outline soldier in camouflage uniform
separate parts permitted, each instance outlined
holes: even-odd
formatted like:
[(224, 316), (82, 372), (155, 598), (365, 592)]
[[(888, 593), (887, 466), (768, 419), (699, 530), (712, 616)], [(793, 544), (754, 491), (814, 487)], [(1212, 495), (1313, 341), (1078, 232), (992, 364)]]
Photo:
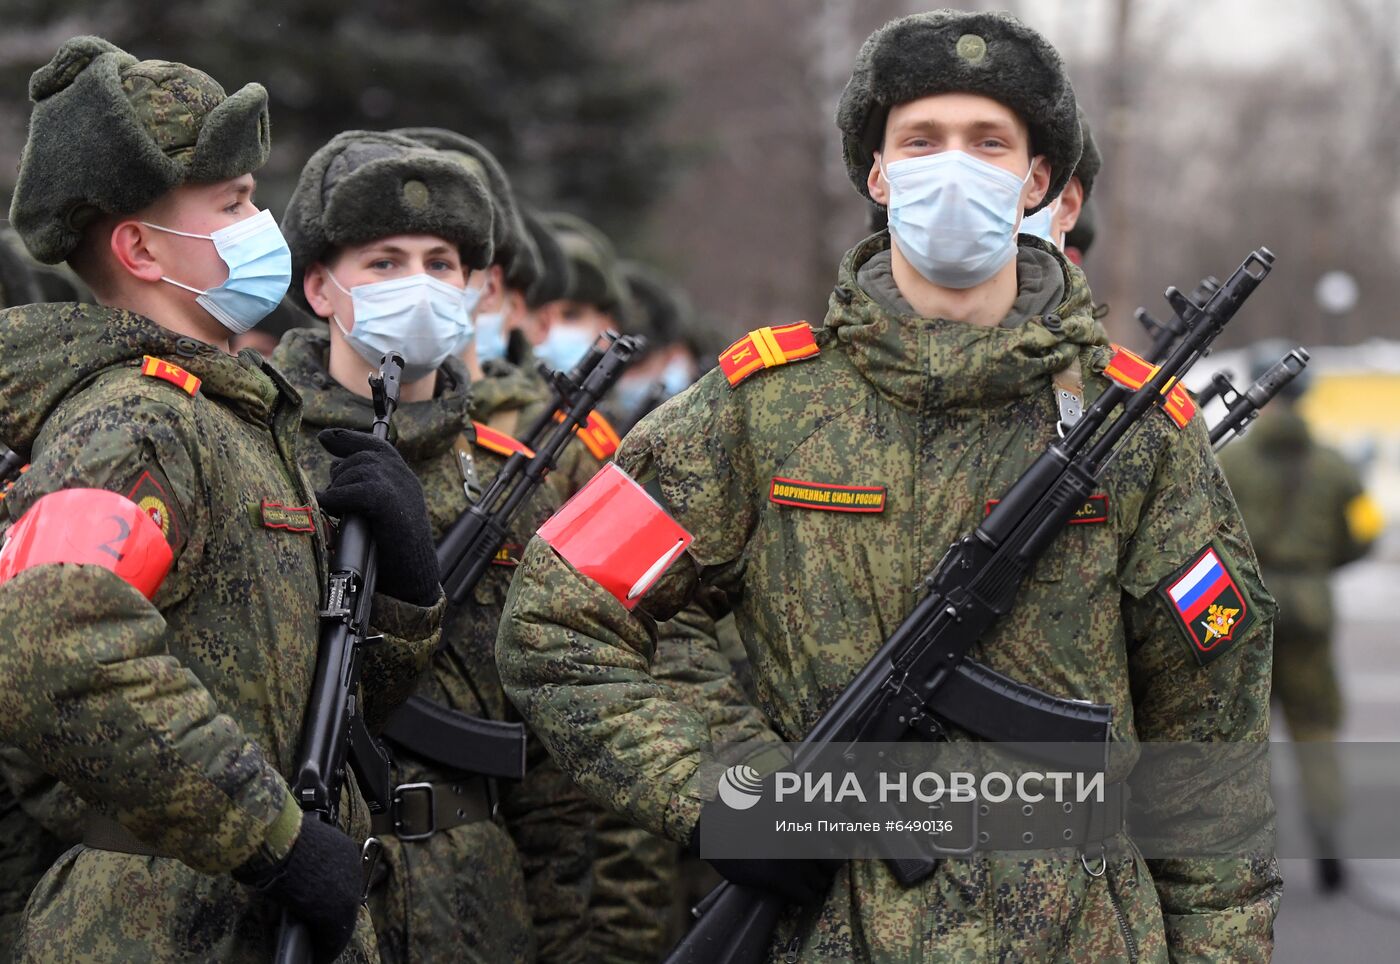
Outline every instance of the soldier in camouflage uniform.
[[(325, 478), (330, 464), (313, 439), (318, 429), (360, 425), (371, 412), (370, 400), (358, 389), (368, 354), (395, 347), (409, 360), (393, 441), (422, 483), (437, 540), (468, 507), (464, 479), (478, 497), (520, 443), (471, 419), (472, 378), (458, 355), (472, 336), (470, 316), (490, 273), (496, 218), (487, 184), (454, 154), (395, 134), (348, 132), (333, 139), (307, 162), (284, 218), (298, 290), (315, 315), (329, 320), (330, 331), (294, 330), (279, 347), (273, 359), (304, 398), (302, 464), (313, 479)], [(495, 785), (480, 776), (452, 770), (393, 740), (397, 783), (411, 786), (382, 829), (388, 874), (370, 895), (382, 956), (385, 961), (586, 961), (594, 807), (532, 739), (524, 782)], [(544, 486), (517, 520), (500, 557), (465, 605), (448, 605), (442, 648), (415, 694), (463, 714), (495, 720), (517, 720), (495, 673), (493, 643), (507, 584), (529, 534), (559, 503)], [(376, 284), (423, 287), (425, 277), (433, 281), (434, 317), (446, 320), (431, 329), (418, 324), (410, 310), (424, 298), (420, 291), (405, 302), (409, 310), (386, 314), (386, 302), (364, 299)], [(419, 804), (431, 792), (437, 819), (428, 822)], [(375, 317), (357, 318), (367, 306), (379, 305)]]
[[(35, 772), (21, 753), (8, 747), (0, 756), (0, 770), (5, 771), (5, 782), (0, 785), (0, 959), (8, 960), (22, 920), (21, 913), (30, 892), (47, 869), (81, 835), (77, 823), (61, 822), (60, 826), (47, 826), (26, 809), (29, 795), (42, 798), (55, 788), (55, 783), (42, 772)], [(45, 301), (30, 268), (30, 261), (18, 237), (6, 224), (0, 231), (0, 297), (5, 308)], [(40, 801), (35, 807), (41, 814), (51, 809)], [(64, 794), (69, 802), (75, 799), (71, 793)]]
[[(1311, 745), (1300, 755), (1305, 811), (1319, 856), (1318, 877), (1323, 890), (1334, 891), (1343, 885), (1343, 870), (1336, 854), (1336, 829), (1343, 807), (1341, 770), (1333, 747), (1342, 721), (1342, 701), (1332, 648), (1334, 613), (1329, 580), (1334, 569), (1363, 557), (1384, 526), (1379, 508), (1364, 490), (1357, 472), (1342, 456), (1314, 439), (1295, 405), (1306, 389), (1305, 375), (1295, 380), (1264, 410), (1249, 432), (1222, 452), (1221, 460), (1258, 555), (1266, 583), (1280, 602), (1274, 642), (1273, 695), (1283, 711), (1291, 739)], [(1261, 347), (1254, 376), (1259, 377), (1281, 352)]]
[[(1091, 196), (1094, 183), (1101, 169), (1102, 160), (1086, 118), (1081, 109), (1079, 119), (1083, 148), (1075, 169), (1064, 189), (1052, 205), (1042, 208), (1035, 216), (1026, 218), (1020, 230), (1050, 242), (1065, 252), (1067, 258), (1077, 265), (1081, 264), (1084, 249), (1072, 244), (1069, 239), (1074, 232)], [(1075, 235), (1076, 240), (1082, 240), (1082, 235)]]
[[(695, 540), (629, 609), (601, 582), (584, 576), (540, 538), (532, 541), (512, 586), (496, 654), (507, 691), (558, 759), (593, 796), (676, 842), (689, 842), (718, 781), (710, 725), (651, 676), (651, 619), (665, 619), (703, 586), (719, 587), (733, 605), (752, 662), (762, 708), (782, 738), (800, 739), (916, 602), (918, 581), (1057, 434), (1053, 379), (1078, 373), (1086, 402), (1105, 390), (1108, 352), (1082, 273), (1046, 243), (1013, 235), (1022, 209), (1031, 213), (1061, 190), (1081, 151), (1074, 97), (1056, 52), (1039, 36), (1005, 15), (938, 11), (893, 21), (866, 41), (838, 115), (852, 182), (882, 205), (910, 171), (971, 169), (1002, 186), (994, 250), (971, 261), (955, 256), (938, 224), (916, 221), (923, 192), (895, 193), (894, 228), (857, 244), (841, 265), (823, 330), (796, 325), (760, 330), (726, 351), (717, 370), (649, 416), (623, 442), (616, 463), (661, 500)], [(1119, 453), (1106, 475), (1102, 514), (1065, 530), (1020, 591), (1017, 606), (970, 653), (1007, 675), (1061, 696), (1114, 705), (1113, 740), (1129, 764), (1138, 741), (1266, 741), (1272, 602), (1258, 578), (1255, 560), (1199, 417), (1182, 427), (1154, 412)], [(1268, 960), (1282, 882), (1272, 854), (1145, 861), (1111, 821), (1100, 871), (1087, 848), (987, 853), (946, 860), (919, 886), (900, 888), (882, 861), (847, 861), (829, 881), (801, 860), (713, 862), (728, 879), (790, 895), (817, 894), (804, 909), (791, 905), (774, 934), (773, 957), (785, 960)], [(1167, 590), (1206, 559), (1222, 572), (1208, 599), (1238, 599), (1223, 638), (1207, 649)], [(877, 496), (877, 511), (826, 511), (821, 492), (861, 485)], [(1187, 794), (1165, 774), (1133, 774), (1150, 808)], [(1192, 803), (1207, 812), (1222, 802), (1206, 794)]]
[[(494, 258), (481, 308), (489, 314), (502, 310), (516, 316), (527, 303), (527, 291), (538, 285), (550, 322), (570, 326), (563, 319), (575, 313), (617, 311), (611, 247), (583, 222), (557, 214), (536, 229), (550, 232), (543, 242), (556, 248), (558, 263), (547, 269), (518, 209), (508, 180), (493, 156), (470, 138), (437, 129), (411, 129), (400, 132), (453, 154), (486, 180), (495, 203)], [(588, 960), (649, 962), (658, 958), (676, 937), (670, 923), (677, 858), (675, 845), (591, 804), (597, 819), (589, 917), (589, 944), (580, 950)], [(471, 414), (488, 426), (509, 434), (533, 423), (552, 401), (527, 354), (528, 367), (518, 367), (506, 359), (506, 338), (489, 337), (483, 345), (480, 331), (461, 357), (472, 380)], [(578, 491), (614, 453), (618, 439), (605, 419), (596, 413), (575, 443), (565, 447), (550, 481), (560, 503)], [(695, 679), (722, 688), (716, 664), (707, 660), (704, 614), (693, 612), (666, 630), (666, 653), (675, 657), (673, 682), (688, 684)], [(547, 274), (563, 278), (566, 284), (547, 294)], [(514, 332), (516, 321), (503, 317), (488, 322)], [(599, 326), (586, 329), (596, 338)], [(505, 291), (503, 299), (493, 297), (495, 291)], [(599, 315), (603, 326), (613, 319)]]
[[(314, 666), (329, 533), (309, 485), (292, 458), (301, 408), (295, 392), (254, 354), (227, 355), (228, 336), (254, 324), (283, 296), (288, 276), (286, 248), (273, 220), (252, 206), (253, 177), (269, 151), (266, 91), (254, 83), (229, 96), (208, 75), (182, 64), (135, 59), (97, 37), (71, 39), (30, 81), (34, 109), (10, 218), (32, 255), (48, 264), (66, 259), (103, 302), (10, 308), (0, 324), (0, 389), (7, 399), (0, 436), (32, 464), (3, 502), (13, 526), (0, 562), (1, 738), (76, 791), (88, 806), (84, 844), (66, 852), (32, 892), (15, 952), (18, 960), (264, 961), (270, 956), (278, 917), (287, 909), (308, 924), (318, 960), (373, 961), (376, 956), (369, 914), (360, 905), (360, 843), (369, 831), (368, 811), (353, 782), (343, 793), (340, 829), (303, 815), (288, 786)], [(381, 578), (370, 621), (386, 639), (365, 658), (362, 695), (367, 724), (379, 727), (429, 661), (444, 608), (421, 495), (393, 449), (363, 432), (336, 446), (347, 460), (319, 501), (329, 510), (362, 514), (380, 546)]]

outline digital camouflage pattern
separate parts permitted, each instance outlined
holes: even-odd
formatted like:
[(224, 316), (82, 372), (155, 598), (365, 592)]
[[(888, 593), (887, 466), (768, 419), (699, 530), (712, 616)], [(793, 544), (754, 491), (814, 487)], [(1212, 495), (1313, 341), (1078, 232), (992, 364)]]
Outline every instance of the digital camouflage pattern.
[(1342, 701), (1332, 650), (1334, 611), (1329, 579), (1333, 570), (1363, 556), (1379, 532), (1379, 514), (1364, 491), (1356, 470), (1338, 453), (1316, 442), (1294, 407), (1281, 398), (1268, 407), (1246, 435), (1223, 450), (1221, 460), (1259, 558), (1264, 579), (1280, 603), (1274, 638), (1273, 690), (1293, 740), (1325, 744), (1301, 756), (1306, 809), (1316, 831), (1325, 833), (1342, 814), (1340, 767), (1335, 755), (1325, 745), (1336, 738), (1342, 719)]
[[(1093, 398), (1108, 384), (1100, 374), (1109, 359), (1082, 274), (1043, 244), (1023, 240), (1021, 283), (1063, 287), (1058, 306), (1008, 326), (988, 328), (900, 315), (880, 306), (858, 282), (857, 272), (888, 249), (887, 233), (863, 241), (844, 260), (815, 358), (760, 373), (734, 389), (715, 371), (648, 417), (625, 439), (617, 462), (641, 482), (655, 481), (677, 520), (696, 537), (688, 552), (648, 594), (635, 617), (535, 539), (513, 583), (496, 655), (507, 690), (557, 758), (596, 799), (678, 842), (687, 840), (718, 777), (709, 722), (649, 674), (654, 641), (649, 618), (665, 619), (705, 584), (726, 592), (750, 656), (761, 707), (782, 738), (798, 739), (913, 606), (918, 582), (1055, 435), (1051, 375), (1078, 357)], [(1130, 766), (1138, 740), (1259, 741), (1267, 740), (1271, 605), (1200, 418), (1183, 431), (1153, 413), (1108, 471), (1109, 522), (1070, 527), (1037, 566), (1013, 611), (970, 654), (994, 669), (1064, 697), (1114, 704), (1113, 734)], [(1104, 877), (1089, 876), (1076, 849), (945, 861), (924, 885), (902, 889), (879, 861), (843, 864), (822, 907), (787, 915), (775, 934), (774, 955), (787, 960), (974, 960), (1123, 959), (1131, 947), (1142, 960), (1268, 960), (1281, 885), (1274, 857), (1143, 861), (1120, 836)], [(1229, 650), (1202, 668), (1155, 588), (1212, 539), (1231, 562), (1261, 618)], [(887, 488), (884, 512), (856, 514), (781, 506), (768, 501), (773, 477)], [(1134, 774), (1135, 796), (1180, 813), (1184, 791), (1160, 775)], [(1207, 810), (1220, 805), (1207, 791), (1190, 802)], [(1116, 897), (1131, 937), (1117, 924)]]
[[(0, 319), (0, 390), (10, 402), (0, 416), (0, 435), (33, 463), (3, 503), (12, 522), (45, 493), (68, 487), (103, 487), (124, 494), (157, 490), (159, 519), (175, 552), (174, 566), (151, 603), (105, 568), (42, 565), (22, 572), (0, 589), (0, 738), (28, 753), (37, 764), (151, 846), (178, 859), (73, 848), (49, 871), (31, 896), (15, 955), (21, 960), (263, 961), (268, 957), (279, 911), (227, 875), (286, 855), (302, 820), (283, 775), (294, 760), (314, 661), (326, 561), (324, 524), (310, 534), (263, 527), (258, 509), (264, 500), (315, 508), (314, 496), (293, 459), (300, 409), (296, 396), (253, 351), (234, 357), (126, 311), (87, 305), (39, 305), (7, 310)], [(371, 622), (387, 639), (367, 658), (363, 678), (368, 722), (382, 721), (435, 647), (442, 606), (425, 609), (376, 595)], [(144, 354), (173, 361), (203, 381), (196, 394), (140, 373)], [(356, 839), (368, 833), (367, 809), (352, 782), (344, 797), (342, 826)], [(374, 960), (373, 936), (366, 912), (344, 960)]]
[(34, 885), (69, 845), (51, 833), (24, 810), (8, 786), (0, 783), (0, 879), (3, 883), (0, 887), (0, 958), (9, 959), (21, 926), (23, 908)]
[[(594, 854), (591, 892), (586, 914), (589, 920), (588, 959), (615, 962), (656, 960), (669, 946), (675, 936), (668, 924), (676, 857), (673, 845), (589, 801), (594, 823)], [(552, 396), (537, 372), (528, 371), (499, 358), (484, 364), (485, 377), (473, 386), (472, 416), (508, 434), (524, 433), (548, 407)], [(589, 481), (602, 465), (582, 443), (575, 441), (565, 446), (546, 482), (559, 506)]]
[[(592, 959), (614, 962), (650, 962), (659, 958), (679, 936), (674, 908), (679, 870), (679, 854), (675, 844), (637, 826), (632, 821), (605, 808), (598, 808), (596, 835), (597, 858), (593, 868), (593, 895), (590, 903)], [(658, 628), (659, 645), (652, 672), (712, 723), (721, 742), (741, 742), (768, 734), (761, 717), (738, 687), (728, 664), (719, 654), (714, 621), (702, 606), (692, 605)], [(501, 360), (491, 360), (484, 365), (486, 377), (473, 385), (472, 416), (506, 433), (525, 431), (546, 408), (551, 397), (539, 375)], [(549, 478), (562, 504), (582, 487), (602, 466), (583, 443), (567, 444)]]
[[(527, 775), (523, 783), (501, 782), (500, 819), (461, 825), (422, 841), (402, 842), (392, 835), (384, 838), (388, 878), (371, 896), (381, 956), (386, 961), (585, 961), (594, 807), (533, 738), (527, 752)], [(480, 583), (470, 604), (449, 607), (443, 625), (443, 645), (413, 692), (458, 711), (497, 720), (518, 720), (495, 671), (493, 644), (512, 566), (494, 565)], [(394, 444), (422, 483), (435, 539), (439, 539), (468, 506), (452, 443), (471, 431), (470, 388), (465, 368), (453, 358), (440, 373), (438, 393), (431, 401), (401, 403), (393, 422)], [(287, 333), (272, 359), (304, 397), (299, 459), (317, 485), (327, 482), (332, 459), (314, 436), (330, 427), (364, 427), (372, 416), (371, 402), (337, 383), (328, 373), (329, 337), (325, 330), (299, 329)], [(559, 504), (547, 486), (523, 510), (506, 548), (517, 559), (530, 534)], [(396, 749), (396, 782), (452, 782), (454, 774)], [(474, 444), (470, 450), (482, 486), (488, 486), (506, 459)]]

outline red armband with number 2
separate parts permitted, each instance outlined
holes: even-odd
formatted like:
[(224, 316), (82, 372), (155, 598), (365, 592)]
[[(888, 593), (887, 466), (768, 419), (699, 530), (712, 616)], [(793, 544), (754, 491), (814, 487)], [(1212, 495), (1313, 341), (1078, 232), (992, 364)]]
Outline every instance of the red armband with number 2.
[(663, 508), (624, 471), (610, 462), (537, 531), (539, 536), (578, 571), (598, 583), (630, 610), (692, 542), (692, 535), (671, 518)]
[(0, 585), (27, 569), (50, 564), (96, 565), (111, 571), (151, 599), (171, 568), (173, 553), (159, 525), (134, 502), (117, 493), (100, 489), (64, 489), (40, 497), (8, 532), (0, 557)]

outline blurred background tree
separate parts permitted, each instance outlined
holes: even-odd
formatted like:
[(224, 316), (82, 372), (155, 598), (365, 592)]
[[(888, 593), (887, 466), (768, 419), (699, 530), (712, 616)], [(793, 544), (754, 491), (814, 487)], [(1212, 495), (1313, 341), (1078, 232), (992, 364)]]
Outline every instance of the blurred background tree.
[[(628, 253), (671, 272), (725, 336), (772, 322), (822, 319), (841, 254), (867, 233), (869, 210), (846, 182), (834, 111), (861, 41), (885, 20), (936, 4), (911, 0), (465, 0), (454, 2), (335, 0), (186, 0), (162, 5), (121, 0), (0, 0), (0, 168), (11, 181), (25, 133), (27, 77), (71, 34), (97, 32), (141, 56), (183, 59), (205, 68), (230, 89), (255, 79), (270, 89), (275, 150), (261, 178), (261, 200), (279, 214), (298, 170), (312, 151), (342, 129), (442, 125), (477, 137), (499, 155), (523, 195), (540, 206), (565, 208), (595, 221)], [(963, 0), (963, 8), (1010, 9), (1049, 37), (1063, 54), (1106, 159), (1098, 185), (1099, 240), (1084, 266), (1115, 340), (1142, 347), (1131, 308), (1162, 310), (1161, 289), (1229, 272), (1252, 246), (1266, 243), (1280, 256), (1277, 269), (1224, 340), (1238, 346), (1272, 333), (1311, 343), (1356, 344), (1391, 331), (1392, 279), (1400, 245), (1400, 0), (1236, 0), (1228, 5), (1159, 0)], [(1340, 269), (1353, 277), (1358, 297), (1346, 311), (1328, 314), (1314, 296), (1319, 277)]]
[(631, 0), (483, 0), (364, 2), (360, 0), (280, 0), (275, 4), (238, 0), (182, 0), (173, 4), (129, 0), (65, 0), (60, 4), (20, 0), (0, 0), (0, 87), (5, 137), (0, 147), (3, 170), (13, 172), (24, 140), (27, 78), (69, 35), (98, 33), (141, 58), (181, 60), (201, 67), (231, 91), (252, 80), (269, 88), (274, 154), (260, 176), (259, 200), (279, 213), (310, 153), (342, 130), (428, 125), (449, 127), (477, 138), (498, 155), (527, 198), (575, 210), (621, 238), (668, 183), (673, 153), (656, 136), (655, 121), (667, 103), (665, 93), (642, 66), (617, 53), (611, 38), (636, 4)]

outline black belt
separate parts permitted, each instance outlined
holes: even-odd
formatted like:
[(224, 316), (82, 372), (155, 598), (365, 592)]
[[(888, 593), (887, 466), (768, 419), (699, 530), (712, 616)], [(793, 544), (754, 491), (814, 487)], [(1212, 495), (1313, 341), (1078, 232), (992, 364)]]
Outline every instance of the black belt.
[(1043, 850), (1100, 844), (1121, 832), (1125, 824), (1129, 792), (1127, 784), (1119, 782), (1105, 785), (1102, 799), (1076, 802), (1047, 799), (1035, 803), (1014, 799), (997, 802), (974, 800), (966, 802), (937, 802), (929, 805), (929, 820), (950, 820), (953, 830), (933, 840), (937, 853), (966, 854), (976, 851), (1010, 851)]
[(142, 856), (172, 858), (172, 854), (147, 844), (114, 819), (98, 814), (90, 814), (86, 820), (82, 843), (89, 848)]
[(386, 812), (372, 817), (372, 832), (378, 836), (394, 835), (405, 842), (430, 838), (433, 834), (467, 824), (491, 820), (494, 814), (494, 798), (487, 779), (479, 776), (469, 776), (448, 782), (402, 784), (394, 788), (391, 805)]

